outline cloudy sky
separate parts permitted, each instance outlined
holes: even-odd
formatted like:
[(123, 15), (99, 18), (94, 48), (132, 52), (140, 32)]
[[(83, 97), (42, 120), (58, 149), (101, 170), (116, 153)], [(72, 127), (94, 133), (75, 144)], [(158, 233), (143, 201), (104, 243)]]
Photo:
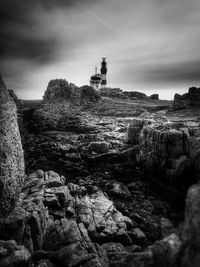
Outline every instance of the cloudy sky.
[(200, 86), (200, 0), (194, 0), (57, 0), (0, 0), (0, 71), (8, 87), (14, 89), (19, 97), (23, 99), (41, 99), (50, 79), (63, 78), (78, 85), (88, 84), (90, 76), (94, 71), (95, 65), (100, 66), (101, 57), (106, 57), (108, 62), (108, 86), (119, 87), (125, 90), (141, 91), (147, 94), (159, 93), (162, 99), (172, 99), (175, 92), (184, 93), (191, 86)]

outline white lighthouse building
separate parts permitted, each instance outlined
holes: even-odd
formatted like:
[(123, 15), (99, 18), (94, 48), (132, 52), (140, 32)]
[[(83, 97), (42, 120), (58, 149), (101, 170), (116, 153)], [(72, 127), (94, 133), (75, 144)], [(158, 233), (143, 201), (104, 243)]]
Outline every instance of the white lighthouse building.
[(95, 74), (91, 76), (90, 81), (90, 86), (97, 90), (101, 88), (101, 84), (102, 82), (100, 73), (97, 72), (97, 68), (95, 65)]
[(100, 71), (102, 72), (98, 74), (97, 67), (95, 67), (95, 74), (91, 76), (90, 81), (90, 86), (97, 90), (101, 88), (102, 88), (106, 87), (107, 83), (107, 76), (106, 78), (107, 72), (107, 65), (106, 58), (102, 58), (101, 67)]

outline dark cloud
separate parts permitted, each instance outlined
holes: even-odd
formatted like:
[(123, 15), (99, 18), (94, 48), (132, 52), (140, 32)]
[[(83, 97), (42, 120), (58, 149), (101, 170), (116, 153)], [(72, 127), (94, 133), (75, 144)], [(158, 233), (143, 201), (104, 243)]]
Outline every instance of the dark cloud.
[[(56, 40), (51, 40), (51, 46), (48, 45), (48, 40), (41, 40), (35, 39), (34, 41), (31, 36), (33, 29), (34, 31), (35, 22), (32, 16), (32, 11), (34, 11), (39, 1), (30, 1), (18, 0), (20, 1), (12, 0), (0, 1), (0, 37), (1, 35), (0, 43), (0, 57), (13, 57), (11, 56), (18, 57), (31, 58), (35, 60), (45, 60), (51, 53)], [(26, 35), (22, 33), (26, 30)]]
[(101, 57), (107, 57), (109, 65), (108, 74), (109, 85), (120, 87), (126, 90), (146, 90), (146, 88), (154, 90), (156, 83), (162, 92), (167, 86), (180, 85), (186, 89), (189, 84), (193, 84), (199, 81), (200, 71), (200, 55), (198, 45), (200, 41), (200, 15), (199, 11), (200, 5), (199, 0), (91, 0), (0, 0), (0, 68), (8, 87), (15, 89), (19, 92), (21, 98), (41, 97), (48, 81), (53, 78), (65, 78), (79, 85), (87, 83), (95, 65), (100, 61)]
[(169, 83), (175, 82), (176, 83), (191, 82), (191, 85), (193, 82), (197, 82), (199, 81), (200, 73), (200, 59), (198, 60), (190, 61), (178, 63), (168, 64), (159, 64), (148, 69), (143, 72), (145, 79), (153, 80), (158, 82)]
[[(56, 8), (62, 9), (63, 8), (70, 8), (75, 6), (82, 1), (80, 0), (36, 0), (32, 1), (28, 0), (0, 0), (0, 57), (18, 57), (29, 58), (34, 61), (45, 62), (52, 59), (56, 50), (58, 46), (59, 41), (57, 36), (46, 36), (46, 38), (43, 38), (42, 28), (39, 27), (43, 25), (38, 25), (37, 16), (36, 17), (37, 12), (47, 12)], [(95, 1), (84, 0), (85, 3), (90, 2), (95, 2)]]
[(52, 57), (56, 47), (56, 39), (50, 38), (52, 39), (46, 40), (32, 40), (28, 38), (18, 36), (16, 39), (15, 36), (11, 35), (4, 35), (0, 43), (0, 57), (7, 57), (5, 56), (13, 57), (11, 56), (18, 57), (31, 58), (32, 60), (40, 62), (44, 62), (48, 61)]

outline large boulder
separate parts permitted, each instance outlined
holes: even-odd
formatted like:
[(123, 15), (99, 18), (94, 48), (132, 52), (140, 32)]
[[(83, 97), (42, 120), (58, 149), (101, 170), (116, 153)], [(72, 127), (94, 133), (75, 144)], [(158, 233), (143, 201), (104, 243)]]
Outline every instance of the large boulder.
[(174, 98), (172, 108), (175, 110), (179, 110), (187, 108), (188, 104), (188, 101), (185, 100), (184, 97), (179, 94), (176, 93), (174, 96)]
[(168, 178), (185, 176), (190, 173), (192, 177), (198, 167), (198, 161), (195, 159), (199, 158), (199, 148), (200, 138), (192, 136), (190, 128), (186, 125), (181, 123), (171, 123), (167, 118), (160, 116), (152, 115), (147, 117), (145, 114), (134, 120), (129, 124), (127, 131), (126, 141), (138, 147), (137, 162), (145, 169), (150, 169), (163, 174)]
[(152, 182), (155, 190), (159, 194), (174, 206), (179, 207), (184, 205), (185, 196), (188, 188), (199, 179), (199, 172), (200, 166), (199, 162), (200, 154), (200, 139), (198, 136), (194, 136), (190, 127), (183, 123), (173, 123), (162, 117), (158, 118), (142, 118), (142, 116), (133, 121), (129, 126), (127, 133), (127, 141), (133, 144), (136, 152), (135, 159), (136, 165), (150, 178), (152, 174)]
[(159, 95), (157, 94), (153, 94), (149, 97), (153, 100), (159, 100)]
[(182, 125), (172, 124), (168, 123), (152, 122), (146, 122), (143, 127), (140, 133), (139, 138), (140, 153), (139, 154), (139, 160), (149, 167), (156, 168), (165, 169), (163, 168), (168, 168), (176, 169), (176, 165), (173, 161), (179, 160), (181, 156), (189, 154), (189, 133), (187, 128)]
[(74, 101), (75, 103), (77, 92), (78, 94), (78, 87), (75, 85), (71, 83), (68, 83), (66, 80), (62, 79), (56, 79), (50, 81), (46, 90), (43, 97), (44, 102), (55, 102), (70, 101)]
[(16, 105), (10, 95), (1, 77), (0, 78), (0, 141), (0, 204), (0, 217), (8, 214), (14, 207), (15, 203), (19, 196), (20, 191), (23, 184), (25, 174), (24, 171), (24, 159), (23, 152), (17, 119), (17, 112)]
[(200, 88), (192, 87), (190, 89), (189, 87), (188, 93), (182, 94), (184, 95), (176, 94), (174, 95), (174, 99), (172, 108), (175, 110), (184, 109), (188, 107), (197, 106), (199, 107), (200, 105)]

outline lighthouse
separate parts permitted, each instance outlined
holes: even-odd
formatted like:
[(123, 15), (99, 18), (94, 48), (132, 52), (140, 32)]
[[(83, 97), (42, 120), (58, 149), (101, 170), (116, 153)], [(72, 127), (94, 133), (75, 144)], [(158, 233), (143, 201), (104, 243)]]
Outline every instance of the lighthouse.
[(90, 86), (97, 90), (103, 88), (105, 88), (107, 84), (107, 76), (106, 78), (107, 70), (107, 65), (106, 58), (102, 58), (101, 66), (100, 70), (100, 74), (98, 71), (96, 65), (95, 68), (95, 74), (91, 76), (90, 81)]
[(106, 58), (102, 58), (101, 67), (100, 72), (101, 70), (101, 81), (102, 79), (101, 83), (101, 87), (105, 87), (107, 84), (107, 80), (106, 76), (107, 72), (107, 65)]

